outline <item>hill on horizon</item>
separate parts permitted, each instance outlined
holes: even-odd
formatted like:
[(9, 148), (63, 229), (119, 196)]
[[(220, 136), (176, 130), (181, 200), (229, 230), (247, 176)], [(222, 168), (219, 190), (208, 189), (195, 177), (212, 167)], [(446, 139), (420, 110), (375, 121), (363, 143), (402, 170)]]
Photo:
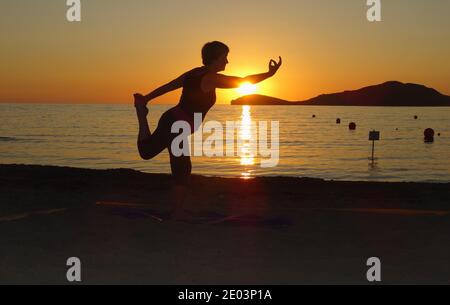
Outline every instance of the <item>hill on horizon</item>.
[(231, 101), (231, 105), (316, 105), (339, 106), (450, 106), (450, 96), (444, 95), (433, 89), (420, 84), (404, 83), (397, 81), (389, 81), (381, 84), (369, 86), (356, 90), (347, 90), (339, 93), (323, 94), (313, 98), (303, 101), (289, 101), (268, 96), (255, 94), (241, 97)]

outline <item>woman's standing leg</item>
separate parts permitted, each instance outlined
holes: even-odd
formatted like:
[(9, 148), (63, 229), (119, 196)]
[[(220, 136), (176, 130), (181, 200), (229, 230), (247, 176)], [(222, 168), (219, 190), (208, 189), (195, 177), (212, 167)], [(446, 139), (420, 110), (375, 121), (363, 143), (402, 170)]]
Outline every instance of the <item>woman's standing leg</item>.
[(170, 145), (169, 146), (170, 161), (171, 167), (172, 175), (174, 179), (174, 184), (173, 201), (174, 205), (172, 213), (172, 218), (176, 220), (177, 219), (188, 218), (184, 211), (183, 206), (189, 190), (190, 181), (192, 166), (190, 156), (175, 156), (172, 151)]

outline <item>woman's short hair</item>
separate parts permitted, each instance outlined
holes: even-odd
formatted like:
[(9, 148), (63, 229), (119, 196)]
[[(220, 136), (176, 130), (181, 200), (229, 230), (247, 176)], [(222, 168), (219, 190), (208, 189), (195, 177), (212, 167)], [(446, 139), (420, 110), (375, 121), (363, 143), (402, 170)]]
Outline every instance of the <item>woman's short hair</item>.
[(214, 42), (209, 42), (204, 45), (202, 49), (202, 60), (204, 65), (209, 65), (212, 63), (221, 56), (228, 53), (229, 51), (229, 47), (223, 43), (218, 41), (212, 41)]

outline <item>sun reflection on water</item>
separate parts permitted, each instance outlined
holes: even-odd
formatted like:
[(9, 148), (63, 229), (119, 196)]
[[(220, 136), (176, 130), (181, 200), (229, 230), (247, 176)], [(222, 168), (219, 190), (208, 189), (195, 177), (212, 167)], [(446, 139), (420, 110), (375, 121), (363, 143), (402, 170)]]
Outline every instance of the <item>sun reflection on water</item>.
[(240, 164), (244, 166), (244, 168), (244, 172), (241, 173), (241, 179), (248, 179), (252, 178), (252, 170), (245, 167), (246, 166), (251, 166), (255, 164), (255, 156), (250, 146), (251, 145), (250, 141), (252, 138), (252, 127), (251, 108), (247, 105), (242, 106), (241, 124), (239, 134), (239, 138), (242, 142), (242, 147), (240, 147)]

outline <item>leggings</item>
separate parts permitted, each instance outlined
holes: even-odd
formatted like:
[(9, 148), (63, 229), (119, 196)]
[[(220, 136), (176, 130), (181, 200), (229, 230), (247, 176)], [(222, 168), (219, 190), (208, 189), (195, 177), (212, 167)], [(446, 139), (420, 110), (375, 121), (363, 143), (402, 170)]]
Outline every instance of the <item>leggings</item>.
[[(172, 133), (171, 128), (173, 123), (179, 120), (187, 121), (191, 127), (191, 133), (194, 133), (193, 122), (192, 120), (180, 107), (176, 106), (163, 113), (155, 130), (150, 137), (142, 141), (138, 140), (137, 144), (140, 156), (145, 160), (151, 159), (161, 153), (164, 149), (168, 148), (170, 157), (171, 172), (177, 185), (189, 185), (192, 166), (190, 156), (175, 156), (172, 151), (171, 146), (172, 140), (177, 137), (180, 133)], [(179, 148), (183, 148), (182, 143)]]

